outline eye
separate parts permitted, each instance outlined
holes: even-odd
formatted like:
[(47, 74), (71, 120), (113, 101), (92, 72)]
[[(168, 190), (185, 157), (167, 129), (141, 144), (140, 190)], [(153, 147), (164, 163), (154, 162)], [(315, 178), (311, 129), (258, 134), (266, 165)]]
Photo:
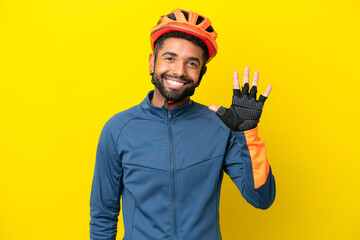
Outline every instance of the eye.
[(173, 61), (174, 59), (174, 58), (169, 56), (169, 57), (164, 58), (168, 61)]
[(197, 68), (198, 66), (197, 62), (190, 61), (189, 64), (192, 68)]

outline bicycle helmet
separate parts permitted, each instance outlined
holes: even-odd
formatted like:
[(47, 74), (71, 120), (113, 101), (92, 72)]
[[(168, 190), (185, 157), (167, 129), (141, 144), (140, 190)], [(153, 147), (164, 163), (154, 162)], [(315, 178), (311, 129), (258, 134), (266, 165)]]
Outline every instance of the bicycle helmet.
[(216, 41), (217, 35), (213, 28), (209, 19), (198, 14), (194, 12), (180, 9), (174, 9), (170, 14), (162, 16), (155, 27), (154, 26), (151, 32), (151, 46), (153, 51), (155, 51), (155, 41), (162, 35), (168, 32), (177, 31), (183, 32), (194, 36), (198, 38), (203, 41), (206, 45), (209, 53), (209, 58), (206, 63), (208, 63), (217, 53), (217, 46)]

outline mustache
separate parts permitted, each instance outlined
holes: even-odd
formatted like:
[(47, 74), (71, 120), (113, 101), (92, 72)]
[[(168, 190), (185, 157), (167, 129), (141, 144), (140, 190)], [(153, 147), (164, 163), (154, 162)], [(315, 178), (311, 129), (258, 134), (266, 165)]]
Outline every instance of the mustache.
[(164, 78), (170, 78), (177, 79), (187, 82), (185, 83), (189, 83), (193, 84), (195, 82), (190, 78), (185, 78), (185, 76), (184, 75), (180, 76), (180, 77), (176, 75), (172, 75), (164, 73), (162, 73), (161, 75), (160, 73), (160, 77), (163, 79)]

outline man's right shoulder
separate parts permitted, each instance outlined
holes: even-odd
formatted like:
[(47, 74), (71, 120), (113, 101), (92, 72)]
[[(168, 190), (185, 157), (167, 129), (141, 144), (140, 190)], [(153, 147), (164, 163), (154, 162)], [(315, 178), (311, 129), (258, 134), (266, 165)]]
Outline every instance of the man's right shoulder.
[(137, 105), (130, 108), (120, 112), (111, 117), (105, 124), (102, 131), (115, 133), (121, 132), (121, 131), (125, 125), (126, 126), (131, 120), (135, 119), (140, 116), (143, 112), (143, 111), (140, 105)]

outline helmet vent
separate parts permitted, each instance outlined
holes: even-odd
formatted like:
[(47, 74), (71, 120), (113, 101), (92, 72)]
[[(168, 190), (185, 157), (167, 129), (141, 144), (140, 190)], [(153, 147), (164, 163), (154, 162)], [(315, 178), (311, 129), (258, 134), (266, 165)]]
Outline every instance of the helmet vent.
[(210, 32), (214, 32), (214, 28), (213, 30), (212, 26), (209, 26), (206, 30), (206, 31), (212, 33)]
[(174, 14), (175, 13), (171, 13), (167, 15), (167, 17), (175, 21), (176, 21), (176, 18)]
[(184, 14), (184, 15), (187, 21), (188, 21), (189, 16), (188, 12), (184, 11), (181, 12)]
[(198, 18), (196, 24), (197, 25), (204, 21), (204, 18), (202, 16), (198, 16)]

